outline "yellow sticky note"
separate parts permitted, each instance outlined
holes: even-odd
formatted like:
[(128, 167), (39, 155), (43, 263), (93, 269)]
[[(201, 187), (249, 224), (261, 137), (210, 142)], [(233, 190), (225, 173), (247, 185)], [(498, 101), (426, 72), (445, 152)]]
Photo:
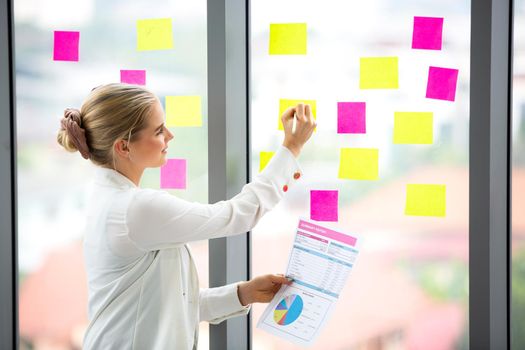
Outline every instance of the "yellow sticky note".
[(284, 99), (280, 99), (279, 102), (279, 107), (278, 126), (278, 130), (284, 130), (284, 129), (281, 118), (282, 114), (289, 108), (291, 107), (295, 107), (298, 103), (301, 103), (310, 105), (312, 114), (313, 114), (314, 119), (316, 119), (316, 101), (314, 100), (298, 100)]
[(433, 112), (394, 112), (394, 144), (433, 144)]
[(202, 121), (201, 96), (166, 96), (166, 123), (167, 127), (198, 127), (202, 126)]
[(137, 20), (137, 50), (140, 51), (173, 49), (172, 18), (162, 18), (160, 19), (149, 19)]
[(274, 156), (275, 152), (269, 152), (264, 151), (260, 152), (260, 161), (259, 172), (261, 172), (266, 166), (273, 156)]
[(398, 89), (398, 57), (362, 57), (360, 60), (360, 89)]
[(342, 148), (340, 155), (339, 173), (338, 177), (342, 179), (365, 180), (378, 180), (378, 149), (366, 148)]
[(424, 184), (407, 184), (406, 193), (406, 201), (405, 214), (415, 216), (427, 216), (444, 217), (446, 213), (446, 185)]
[(307, 51), (307, 23), (283, 23), (281, 24), (270, 24), (270, 32), (269, 55), (306, 55)]

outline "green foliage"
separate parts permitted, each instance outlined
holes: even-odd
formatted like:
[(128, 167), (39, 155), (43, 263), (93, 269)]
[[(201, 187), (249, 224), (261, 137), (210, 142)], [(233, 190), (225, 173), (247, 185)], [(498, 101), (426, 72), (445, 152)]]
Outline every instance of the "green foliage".
[(525, 249), (521, 249), (518, 253), (514, 254), (512, 261), (512, 284), (511, 317), (511, 349), (525, 349), (525, 331), (524, 333), (525, 325)]
[(409, 267), (413, 277), (425, 292), (428, 295), (438, 301), (448, 302), (452, 301), (459, 302), (466, 302), (468, 293), (468, 266), (463, 262), (456, 259), (451, 261), (433, 261), (425, 262)]
[(437, 301), (462, 303), (466, 313), (465, 318), (466, 322), (460, 336), (456, 341), (453, 349), (460, 350), (469, 350), (469, 344), (468, 307), (468, 266), (465, 262), (458, 260), (447, 260), (441, 261), (437, 260), (435, 261), (426, 261), (418, 264), (410, 263), (406, 261), (402, 264), (411, 274), (418, 284), (425, 292), (428, 295)]

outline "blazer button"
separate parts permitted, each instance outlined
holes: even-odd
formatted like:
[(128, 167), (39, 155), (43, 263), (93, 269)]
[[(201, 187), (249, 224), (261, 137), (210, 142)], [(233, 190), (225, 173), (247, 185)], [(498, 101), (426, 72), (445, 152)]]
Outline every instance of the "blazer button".
[(285, 184), (283, 187), (283, 192), (287, 192), (288, 188), (287, 184), (286, 186)]
[(296, 180), (300, 178), (301, 174), (299, 172), (295, 172), (293, 176), (294, 179)]

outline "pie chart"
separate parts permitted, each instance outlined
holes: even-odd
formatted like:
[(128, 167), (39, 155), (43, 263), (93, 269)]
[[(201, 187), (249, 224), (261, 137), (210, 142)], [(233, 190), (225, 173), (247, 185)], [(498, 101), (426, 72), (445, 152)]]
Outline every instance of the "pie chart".
[(274, 310), (274, 320), (277, 324), (282, 325), (288, 325), (294, 322), (300, 315), (303, 309), (303, 300), (299, 295), (295, 294), (290, 294), (282, 299), (277, 305)]

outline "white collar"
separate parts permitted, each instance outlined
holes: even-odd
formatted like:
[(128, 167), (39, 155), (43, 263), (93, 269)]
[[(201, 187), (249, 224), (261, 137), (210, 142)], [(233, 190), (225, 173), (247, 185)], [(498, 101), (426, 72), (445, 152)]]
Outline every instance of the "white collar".
[(119, 172), (112, 169), (97, 166), (95, 179), (95, 183), (101, 184), (102, 185), (120, 188), (136, 188), (137, 186), (128, 178)]

